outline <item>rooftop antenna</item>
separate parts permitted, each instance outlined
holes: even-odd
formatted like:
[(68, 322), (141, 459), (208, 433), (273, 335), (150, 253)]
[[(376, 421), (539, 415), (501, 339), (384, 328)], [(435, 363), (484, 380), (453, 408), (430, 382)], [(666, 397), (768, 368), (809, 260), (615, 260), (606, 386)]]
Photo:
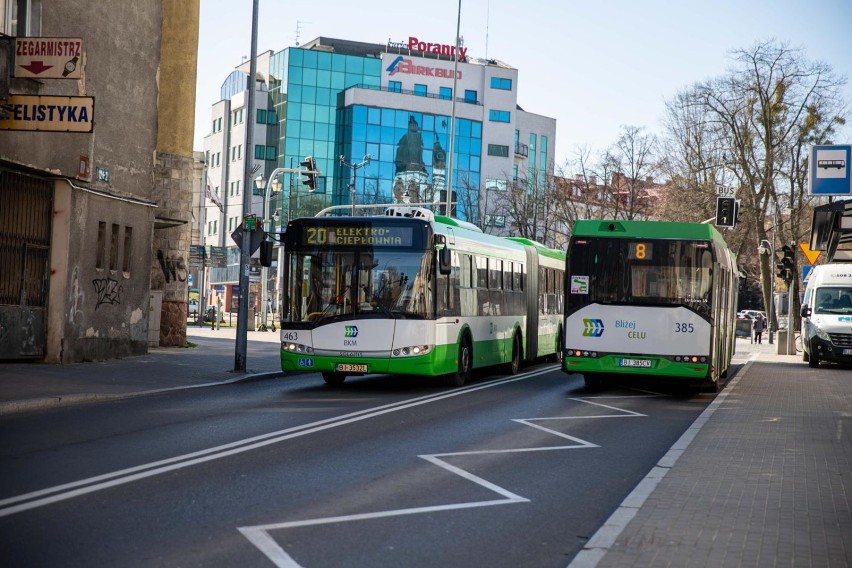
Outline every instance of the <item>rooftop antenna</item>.
[(303, 24), (306, 23), (311, 23), (309, 22), (301, 21), (297, 20), (296, 24), (296, 28), (295, 45), (297, 48), (300, 44), (299, 40), (300, 36), (300, 32)]
[(485, 52), (485, 56), (486, 62), (488, 59), (488, 47), (489, 33), (490, 11), (490, 0), (489, 0), (487, 4), (486, 25), (486, 29)]

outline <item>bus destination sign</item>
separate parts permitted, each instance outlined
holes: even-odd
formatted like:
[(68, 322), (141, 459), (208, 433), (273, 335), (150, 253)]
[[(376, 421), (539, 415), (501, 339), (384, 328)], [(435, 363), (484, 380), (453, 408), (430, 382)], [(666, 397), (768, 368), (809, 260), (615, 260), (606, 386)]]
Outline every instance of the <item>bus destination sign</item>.
[(348, 225), (346, 226), (323, 226), (305, 227), (305, 244), (312, 246), (321, 246), (325, 245), (359, 247), (411, 247), (413, 243), (413, 226), (383, 226), (361, 225)]

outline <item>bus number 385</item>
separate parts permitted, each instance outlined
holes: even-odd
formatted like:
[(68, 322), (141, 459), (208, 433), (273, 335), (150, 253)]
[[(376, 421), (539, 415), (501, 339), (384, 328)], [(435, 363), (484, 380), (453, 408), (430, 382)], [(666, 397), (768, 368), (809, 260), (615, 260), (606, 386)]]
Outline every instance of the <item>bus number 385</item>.
[(694, 333), (694, 328), (692, 323), (687, 323), (675, 322), (675, 329), (676, 333)]

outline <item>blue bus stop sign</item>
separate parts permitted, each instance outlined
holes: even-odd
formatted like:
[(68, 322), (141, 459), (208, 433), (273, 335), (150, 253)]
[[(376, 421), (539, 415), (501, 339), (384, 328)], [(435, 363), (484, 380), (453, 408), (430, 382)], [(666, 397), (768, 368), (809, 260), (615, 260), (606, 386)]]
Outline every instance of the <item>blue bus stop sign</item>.
[(823, 145), (811, 147), (809, 163), (808, 191), (809, 195), (834, 195), (841, 196), (852, 195), (852, 181), (850, 159), (852, 155), (852, 145)]

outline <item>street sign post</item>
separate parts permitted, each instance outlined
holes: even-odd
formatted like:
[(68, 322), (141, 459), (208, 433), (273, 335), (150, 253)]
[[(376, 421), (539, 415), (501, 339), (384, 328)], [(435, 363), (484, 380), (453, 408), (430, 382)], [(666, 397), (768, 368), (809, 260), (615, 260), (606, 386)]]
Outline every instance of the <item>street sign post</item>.
[(808, 191), (809, 195), (826, 195), (831, 196), (852, 195), (852, 181), (850, 159), (852, 155), (852, 145), (823, 145), (811, 147), (809, 159)]

